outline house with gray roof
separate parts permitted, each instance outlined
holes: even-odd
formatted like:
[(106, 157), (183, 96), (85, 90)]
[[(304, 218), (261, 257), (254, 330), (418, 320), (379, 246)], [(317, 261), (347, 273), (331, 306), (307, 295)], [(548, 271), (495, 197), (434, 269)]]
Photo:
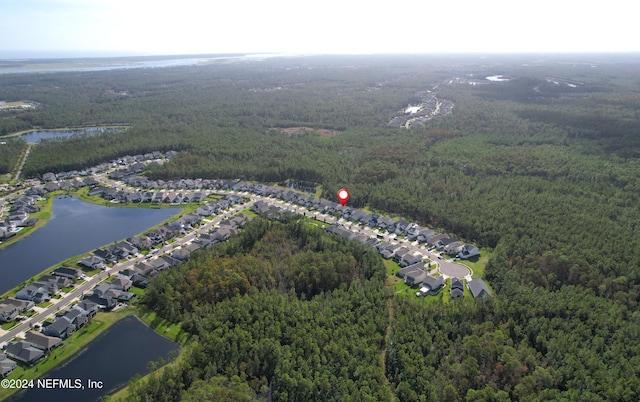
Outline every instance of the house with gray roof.
[(56, 337), (63, 339), (71, 335), (75, 331), (76, 327), (71, 321), (71, 319), (64, 316), (57, 319), (52, 323), (43, 328), (42, 332), (46, 335)]
[(462, 280), (458, 278), (451, 278), (450, 293), (451, 298), (459, 298), (464, 297), (464, 284)]
[(6, 347), (5, 351), (6, 355), (12, 358), (23, 362), (27, 364), (32, 366), (42, 359), (45, 355), (43, 351), (34, 347), (33, 345), (28, 342), (24, 341), (18, 341), (20, 342), (11, 343)]
[(483, 298), (490, 297), (491, 293), (486, 284), (482, 279), (478, 278), (472, 280), (467, 283), (467, 286), (472, 294), (473, 298)]
[(441, 276), (435, 277), (428, 275), (426, 275), (422, 282), (422, 287), (421, 285), (420, 291), (421, 295), (435, 295), (440, 292), (440, 291), (444, 286), (444, 281)]
[(62, 267), (57, 268), (53, 271), (50, 273), (53, 275), (59, 276), (63, 276), (71, 279), (75, 281), (76, 280), (82, 275), (82, 271), (72, 268), (62, 266)]
[(100, 269), (105, 267), (105, 260), (95, 255), (93, 255), (82, 259), (78, 261), (79, 264), (91, 269), (96, 269), (100, 268)]
[(17, 367), (17, 363), (11, 359), (7, 358), (6, 354), (2, 353), (0, 353), (0, 378), (4, 378), (8, 375)]
[(48, 351), (62, 344), (62, 338), (56, 337), (48, 336), (44, 334), (37, 331), (28, 331), (25, 335), (25, 341), (30, 343), (35, 347), (42, 350)]
[(458, 255), (459, 258), (463, 259), (467, 259), (475, 256), (480, 254), (480, 252), (479, 248), (472, 244), (465, 244)]

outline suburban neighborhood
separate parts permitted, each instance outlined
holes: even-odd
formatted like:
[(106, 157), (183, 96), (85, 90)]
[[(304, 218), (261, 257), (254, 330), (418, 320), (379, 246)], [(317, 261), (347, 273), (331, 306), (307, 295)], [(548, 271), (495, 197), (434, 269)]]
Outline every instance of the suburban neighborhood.
[[(0, 330), (0, 376), (7, 376), (16, 366), (17, 362), (30, 366), (36, 364), (74, 332), (88, 324), (98, 311), (109, 311), (125, 305), (135, 297), (134, 288), (144, 289), (150, 279), (164, 270), (183, 263), (195, 252), (225, 241), (235, 234), (251, 219), (240, 211), (249, 208), (254, 213), (276, 220), (284, 213), (302, 214), (326, 224), (326, 230), (339, 236), (372, 246), (384, 259), (395, 262), (399, 268), (394, 275), (414, 290), (417, 297), (436, 296), (448, 286), (451, 299), (464, 297), (465, 284), (473, 298), (491, 297), (491, 290), (481, 278), (474, 278), (469, 268), (456, 262), (478, 256), (480, 252), (477, 246), (417, 224), (350, 207), (287, 188), (234, 180), (190, 179), (167, 181), (153, 181), (141, 176), (146, 162), (159, 161), (174, 154), (170, 152), (125, 157), (79, 172), (46, 173), (42, 179), (11, 200), (2, 199), (2, 204), (11, 203), (9, 214), (0, 230), (0, 236), (15, 233), (16, 229), (29, 222), (29, 213), (38, 212), (37, 202), (49, 192), (88, 187), (88, 193), (113, 203), (184, 204), (195, 203), (199, 204), (193, 211), (147, 232), (89, 252), (77, 261), (77, 268), (59, 266), (29, 282), (13, 296), (0, 301), (0, 322), (17, 322), (10, 330)], [(217, 195), (215, 200), (205, 200), (212, 194)]]

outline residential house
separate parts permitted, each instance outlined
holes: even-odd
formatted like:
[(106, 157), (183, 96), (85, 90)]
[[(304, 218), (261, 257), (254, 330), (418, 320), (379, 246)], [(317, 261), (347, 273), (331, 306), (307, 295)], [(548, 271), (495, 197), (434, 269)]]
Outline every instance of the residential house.
[(105, 268), (105, 260), (95, 255), (94, 255), (82, 259), (78, 261), (79, 264), (91, 269), (100, 269)]
[(429, 237), (428, 237), (426, 241), (429, 246), (435, 246), (437, 242), (444, 238), (448, 238), (448, 236), (444, 234), (434, 234), (433, 236)]
[(424, 269), (426, 265), (423, 263), (419, 263), (411, 265), (405, 268), (400, 269), (396, 274), (398, 277), (402, 278), (405, 282), (411, 286), (417, 285), (421, 283), (427, 275)]
[(402, 267), (406, 267), (423, 261), (423, 257), (419, 255), (414, 255), (410, 253), (406, 253), (402, 258), (398, 264)]
[(393, 259), (398, 263), (401, 261), (404, 256), (410, 253), (410, 251), (408, 248), (404, 247), (400, 247), (394, 252)]
[(72, 268), (62, 266), (62, 267), (57, 268), (53, 271), (50, 273), (53, 275), (59, 276), (66, 277), (74, 281), (76, 281), (82, 275), (82, 271)]
[(6, 355), (15, 359), (23, 362), (29, 365), (34, 365), (39, 361), (44, 358), (45, 355), (43, 351), (34, 347), (33, 345), (28, 342), (24, 341), (18, 341), (20, 342), (11, 343), (6, 346), (5, 351)]
[(130, 255), (134, 255), (139, 253), (139, 249), (126, 241), (123, 241), (110, 246), (109, 250), (115, 255), (121, 258), (125, 258)]
[(93, 256), (94, 255), (101, 258), (106, 262), (110, 264), (114, 264), (119, 261), (118, 260), (118, 256), (115, 255), (111, 249), (107, 250), (106, 250), (99, 248), (93, 252)]
[(32, 309), (35, 305), (36, 304), (32, 301), (26, 300), (21, 300), (14, 298), (8, 298), (0, 302), (0, 306), (3, 305), (11, 306), (15, 307), (18, 311), (20, 313), (28, 311)]
[(97, 314), (99, 308), (98, 304), (95, 303), (88, 300), (81, 300), (71, 308), (77, 309), (82, 313), (89, 319)]
[(44, 334), (37, 331), (28, 331), (25, 335), (25, 340), (31, 344), (35, 347), (42, 350), (47, 351), (59, 346), (62, 344), (62, 338), (56, 337), (48, 336)]
[(7, 358), (6, 354), (2, 353), (0, 353), (0, 378), (3, 378), (7, 376), (17, 367), (17, 363), (11, 359)]
[(45, 335), (56, 337), (63, 339), (71, 335), (75, 331), (76, 327), (71, 321), (71, 319), (64, 316), (57, 319), (52, 323), (44, 327), (42, 331)]
[(112, 287), (113, 288), (118, 290), (127, 291), (131, 288), (133, 282), (129, 279), (120, 277), (116, 277), (111, 281), (109, 282)]
[(434, 244), (437, 250), (444, 250), (446, 246), (450, 245), (449, 244), (457, 242), (458, 240), (454, 238), (444, 237), (443, 237)]
[(478, 278), (472, 280), (467, 283), (467, 286), (472, 294), (473, 298), (483, 298), (490, 297), (491, 293), (486, 284), (482, 279)]
[(448, 254), (449, 255), (456, 255), (460, 253), (461, 252), (464, 245), (461, 241), (456, 241), (449, 244), (444, 247), (444, 252)]
[(0, 303), (0, 322), (7, 322), (12, 320), (19, 315), (19, 311), (18, 310), (15, 306), (2, 303), (1, 305)]
[(444, 281), (442, 277), (435, 277), (428, 275), (422, 280), (422, 286), (419, 292), (421, 296), (428, 295), (436, 295), (444, 286)]
[(74, 281), (66, 277), (61, 276), (49, 275), (44, 275), (38, 279), (41, 282), (49, 282), (55, 284), (59, 290), (60, 289), (65, 288), (73, 285)]
[(62, 316), (66, 318), (74, 325), (76, 329), (83, 327), (88, 321), (88, 316), (84, 312), (79, 309), (72, 308)]
[(479, 248), (472, 244), (465, 244), (458, 255), (459, 258), (463, 259), (467, 259), (475, 256), (480, 254), (480, 252)]
[(50, 294), (44, 287), (38, 286), (34, 284), (30, 284), (16, 293), (16, 297), (17, 299), (34, 301), (34, 303), (38, 303), (50, 300)]
[(450, 293), (451, 298), (459, 298), (464, 297), (464, 284), (462, 280), (458, 278), (451, 278)]
[(129, 243), (139, 250), (149, 250), (153, 246), (153, 242), (150, 237), (144, 235), (140, 235), (142, 236), (128, 238), (127, 241)]
[(97, 305), (101, 309), (109, 310), (116, 306), (116, 301), (113, 297), (107, 296), (105, 297), (94, 294), (87, 296), (83, 297), (83, 301), (88, 301), (93, 303)]

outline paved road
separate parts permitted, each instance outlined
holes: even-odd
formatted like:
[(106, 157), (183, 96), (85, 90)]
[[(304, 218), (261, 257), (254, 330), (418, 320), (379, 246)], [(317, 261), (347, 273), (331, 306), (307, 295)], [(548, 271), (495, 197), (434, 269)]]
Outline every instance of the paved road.
[[(162, 255), (192, 241), (199, 235), (207, 232), (221, 221), (249, 207), (259, 200), (295, 213), (305, 215), (330, 224), (339, 223), (353, 232), (376, 237), (381, 234), (384, 240), (402, 245), (413, 252), (423, 256), (438, 264), (438, 268), (443, 275), (461, 277), (465, 276), (469, 278), (471, 274), (467, 268), (453, 262), (439, 259), (438, 255), (427, 250), (423, 245), (403, 239), (398, 241), (394, 235), (367, 227), (362, 227), (335, 217), (314, 211), (310, 211), (300, 206), (290, 204), (280, 200), (248, 193), (239, 193), (228, 191), (216, 191), (211, 190), (202, 192), (209, 194), (227, 195), (232, 194), (240, 195), (250, 200), (246, 203), (240, 204), (225, 212), (193, 231), (179, 238), (174, 242), (161, 248), (156, 255)], [(106, 278), (117, 273), (122, 270), (133, 267), (137, 263), (148, 258), (142, 255), (118, 264), (90, 278), (61, 299), (54, 301), (54, 305), (47, 308), (43, 311), (25, 320), (21, 324), (0, 336), (0, 344), (9, 340), (27, 329), (33, 324), (40, 322), (71, 303)], [(138, 190), (123, 183), (109, 179), (103, 174), (95, 175), (96, 179), (113, 188), (124, 188), (132, 190)]]
[[(13, 338), (33, 325), (41, 321), (54, 314), (59, 310), (70, 304), (75, 300), (79, 299), (83, 294), (91, 289), (101, 281), (121, 271), (132, 267), (139, 262), (146, 260), (147, 256), (141, 255), (117, 264), (89, 278), (86, 282), (76, 286), (72, 292), (68, 293), (61, 299), (52, 299), (53, 305), (25, 320), (15, 327), (0, 336), (0, 344)], [(206, 233), (212, 228), (228, 217), (235, 214), (244, 209), (251, 207), (253, 200), (237, 205), (222, 214), (215, 217), (210, 221), (193, 231), (178, 239), (174, 242), (161, 248), (156, 255), (162, 255), (192, 241), (200, 234)]]

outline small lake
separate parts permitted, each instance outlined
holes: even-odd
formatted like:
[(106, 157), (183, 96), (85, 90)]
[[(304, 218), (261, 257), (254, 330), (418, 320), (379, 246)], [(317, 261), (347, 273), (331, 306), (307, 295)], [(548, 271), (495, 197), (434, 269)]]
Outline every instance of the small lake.
[[(157, 333), (134, 316), (128, 316), (119, 321), (99, 336), (62, 366), (55, 368), (42, 378), (80, 380), (86, 389), (31, 389), (8, 400), (11, 401), (42, 401), (53, 402), (94, 401), (125, 386), (132, 377), (137, 374), (144, 375), (148, 373), (147, 364), (151, 361), (157, 361), (161, 356), (166, 362), (170, 352), (179, 348), (179, 345)], [(105, 386), (101, 389), (87, 389), (86, 385), (89, 380), (102, 381)]]
[(44, 139), (44, 140), (58, 138), (68, 138), (76, 135), (81, 136), (88, 136), (109, 133), (115, 133), (123, 131), (123, 128), (113, 127), (92, 127), (88, 128), (63, 130), (46, 130), (29, 132), (16, 137), (22, 139), (28, 143), (37, 143)]
[(0, 293), (6, 292), (31, 277), (53, 265), (75, 255), (83, 254), (94, 249), (141, 233), (178, 213), (181, 209), (171, 208), (154, 209), (150, 208), (125, 208), (101, 206), (82, 201), (73, 197), (61, 197), (54, 199), (51, 219), (42, 227), (18, 242), (0, 250)]

